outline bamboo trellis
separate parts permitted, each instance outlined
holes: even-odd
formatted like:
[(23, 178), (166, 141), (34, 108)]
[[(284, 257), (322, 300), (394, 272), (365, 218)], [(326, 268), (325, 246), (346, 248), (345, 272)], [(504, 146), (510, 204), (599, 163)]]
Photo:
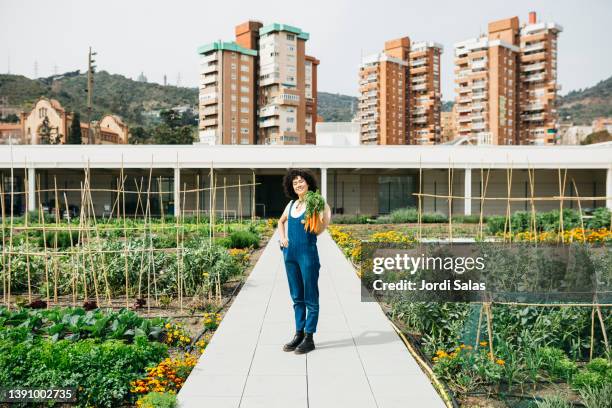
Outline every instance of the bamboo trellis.
[[(26, 161), (24, 165), (23, 192), (15, 189), (15, 167), (10, 167), (10, 192), (3, 178), (0, 184), (0, 210), (2, 218), (2, 255), (1, 259), (2, 287), (2, 303), (10, 309), (17, 298), (11, 291), (18, 273), (14, 264), (15, 259), (25, 257), (25, 277), (27, 290), (24, 294), (30, 304), (35, 298), (44, 299), (49, 307), (55, 304), (71, 304), (75, 306), (94, 298), (97, 305), (113, 305), (113, 297), (108, 276), (109, 263), (108, 256), (115, 254), (123, 258), (124, 280), (123, 298), (125, 307), (129, 307), (132, 300), (145, 299), (149, 312), (152, 304), (160, 307), (160, 296), (154, 254), (160, 252), (173, 253), (177, 256), (176, 279), (176, 301), (181, 312), (185, 306), (184, 245), (186, 224), (192, 221), (185, 218), (187, 212), (184, 208), (187, 195), (195, 195), (195, 223), (199, 226), (202, 212), (208, 215), (210, 225), (208, 238), (211, 243), (215, 238), (215, 221), (217, 209), (217, 193), (222, 190), (222, 206), (223, 232), (227, 232), (228, 212), (234, 212), (239, 221), (243, 221), (243, 189), (251, 189), (250, 211), (255, 210), (255, 173), (251, 183), (242, 181), (238, 175), (238, 184), (228, 184), (224, 176), (222, 187), (218, 185), (217, 176), (211, 162), (210, 171), (210, 186), (204, 187), (201, 183), (200, 174), (196, 174), (196, 188), (177, 185), (175, 190), (164, 191), (161, 175), (155, 180), (153, 173), (153, 159), (148, 170), (148, 176), (134, 177), (130, 183), (122, 158), (118, 176), (113, 188), (94, 188), (89, 161), (85, 165), (79, 187), (58, 187), (57, 175), (53, 175), (53, 188), (41, 188), (40, 174), (34, 182), (34, 197), (30, 197), (32, 190)], [(152, 234), (175, 229), (176, 246), (170, 248), (155, 248)], [(113, 197), (110, 211), (102, 211), (102, 222), (98, 221), (93, 195), (98, 193), (109, 194)], [(103, 233), (112, 233), (124, 244), (118, 249), (92, 248), (91, 242), (99, 242)], [(174, 223), (166, 223), (163, 204), (176, 194)], [(140, 262), (136, 282), (130, 281), (129, 254), (136, 254)], [(148, 239), (144, 247), (130, 247), (131, 232), (143, 232)], [(22, 224), (15, 223), (15, 200), (23, 196), (25, 209)], [(54, 222), (48, 223), (42, 199), (43, 195), (52, 197)], [(31, 271), (37, 259), (43, 262), (42, 282), (34, 282)], [(70, 268), (67, 281), (61, 282), (60, 259), (68, 257)], [(233, 190), (237, 192), (239, 208), (231, 209), (226, 194)], [(68, 232), (69, 247), (62, 249), (58, 241), (58, 231)], [(134, 213), (128, 214), (126, 207), (126, 194), (136, 196)], [(42, 232), (41, 249), (31, 245), (30, 234)], [(155, 222), (152, 207), (157, 192), (161, 222)], [(38, 220), (32, 220), (29, 211), (30, 203), (35, 197), (37, 202)], [(217, 277), (212, 290), (216, 299), (221, 300), (221, 280)], [(199, 202), (203, 193), (209, 193), (208, 208)], [(16, 236), (20, 233), (24, 235), (25, 246), (17, 246)], [(78, 219), (72, 217), (71, 210), (77, 203), (79, 210)], [(70, 203), (68, 196), (76, 193), (79, 198)], [(142, 225), (134, 225), (129, 219), (139, 219)], [(62, 300), (60, 294), (62, 290), (70, 295)], [(10, 209), (5, 208), (10, 200)], [(35, 287), (42, 291), (36, 294)], [(256, 219), (253, 212), (250, 219)], [(128, 185), (133, 184), (133, 191)]]
[[(580, 196), (577, 187), (576, 182), (572, 177), (571, 182), (576, 196), (566, 196), (566, 190), (568, 183), (568, 169), (557, 169), (558, 187), (558, 195), (548, 196), (536, 196), (535, 168), (527, 167), (529, 190), (529, 195), (525, 197), (512, 197), (513, 167), (511, 163), (506, 170), (506, 195), (501, 197), (487, 196), (490, 178), (491, 168), (480, 167), (480, 195), (469, 197), (479, 201), (480, 205), (477, 239), (484, 240), (484, 230), (485, 206), (487, 202), (506, 202), (503, 241), (512, 243), (513, 239), (511, 218), (512, 214), (512, 203), (528, 202), (530, 206), (530, 230), (537, 238), (536, 207), (536, 202), (559, 202), (559, 232), (557, 236), (558, 242), (564, 243), (564, 226), (563, 215), (564, 203), (568, 201), (577, 203), (581, 218), (580, 228), (584, 236), (585, 229), (582, 217), (582, 201), (604, 201), (612, 199), (610, 196)], [(482, 302), (476, 335), (476, 346), (478, 347), (483, 323), (488, 337), (488, 344), (491, 360), (494, 356), (493, 341), (493, 319), (492, 304), (517, 306), (556, 307), (584, 307), (591, 308), (591, 340), (590, 358), (592, 358), (595, 334), (595, 315), (597, 317), (606, 351), (610, 353), (610, 347), (607, 331), (602, 312), (602, 307), (612, 307), (612, 304), (600, 303), (595, 295), (591, 303), (551, 303), (503, 302), (490, 300)], [(418, 208), (418, 221), (417, 238), (421, 242), (424, 206), (424, 199), (442, 199), (448, 201), (448, 242), (453, 243), (453, 222), (452, 218), (453, 200), (465, 200), (465, 196), (454, 194), (453, 189), (454, 169), (452, 161), (449, 161), (448, 174), (448, 194), (433, 194), (423, 192), (423, 167), (419, 158), (419, 184), (418, 193), (412, 193), (417, 198)], [(609, 229), (612, 230), (612, 215)]]

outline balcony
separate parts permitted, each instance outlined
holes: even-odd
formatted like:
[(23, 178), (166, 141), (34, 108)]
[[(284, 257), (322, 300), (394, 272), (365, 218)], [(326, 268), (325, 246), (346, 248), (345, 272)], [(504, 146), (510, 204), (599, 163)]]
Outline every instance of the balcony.
[(472, 120), (470, 115), (460, 115), (458, 119), (458, 123), (468, 123)]
[(541, 63), (536, 63), (524, 65), (521, 66), (521, 71), (525, 72), (529, 72), (541, 70), (545, 69), (545, 63), (543, 62), (539, 62)]
[(545, 80), (546, 75), (544, 74), (546, 73), (540, 73), (538, 74), (525, 76), (523, 79), (524, 82), (532, 82), (541, 81)]
[(485, 122), (472, 122), (472, 129), (475, 130), (484, 130), (486, 126)]
[(211, 92), (209, 93), (201, 93), (199, 96), (200, 103), (204, 105), (216, 104), (217, 102), (217, 93), (215, 92)]
[(214, 126), (218, 125), (218, 120), (215, 118), (211, 118), (213, 119), (208, 119), (201, 121), (200, 125), (204, 127), (207, 127)]
[(534, 52), (538, 51), (543, 50), (546, 48), (544, 42), (539, 42), (537, 43), (522, 47), (521, 50), (523, 53)]
[(482, 60), (472, 61), (472, 62), (471, 66), (472, 70), (478, 70), (485, 69), (487, 66), (487, 60), (485, 59), (486, 60)]
[(458, 99), (458, 103), (468, 103), (472, 101), (472, 98), (468, 96), (469, 97), (462, 97)]
[(474, 100), (481, 99), (485, 99), (487, 95), (485, 92), (481, 92), (479, 93), (474, 93), (473, 92), (472, 97)]
[(411, 61), (410, 66), (414, 68), (422, 66), (427, 64), (427, 59), (425, 58), (421, 58), (419, 59), (418, 59)]
[(213, 53), (208, 55), (201, 58), (200, 61), (203, 66), (211, 63), (217, 61), (218, 57), (217, 56), (217, 52), (215, 52)]
[(427, 88), (427, 84), (425, 83), (417, 85), (416, 85), (412, 87), (412, 90), (416, 91), (425, 90)]
[(214, 74), (212, 75), (205, 75), (203, 79), (202, 80), (202, 84), (206, 85), (210, 84), (215, 83), (218, 81), (218, 75)]
[(412, 122), (416, 124), (422, 124), (427, 123), (428, 119), (426, 116), (422, 116), (424, 117), (420, 117), (413, 119), (413, 121)]
[(281, 112), (279, 106), (275, 105), (269, 105), (259, 109), (259, 116), (261, 117), (265, 117), (277, 115)]
[(461, 113), (470, 112), (472, 111), (472, 107), (468, 106), (463, 106), (465, 107), (459, 107), (456, 109), (457, 113)]
[(472, 87), (474, 90), (479, 89), (485, 89), (487, 85), (487, 82), (485, 81), (478, 81), (472, 83)]
[(544, 119), (544, 115), (543, 113), (540, 113), (536, 114), (527, 114), (521, 115), (521, 119), (528, 122), (533, 121), (543, 121)]
[(272, 127), (276, 127), (280, 126), (280, 120), (275, 118), (271, 118), (273, 119), (267, 119), (259, 122), (259, 127), (262, 128)]
[(202, 74), (206, 74), (219, 71), (218, 70), (218, 65), (216, 64), (209, 64), (205, 66), (204, 66), (201, 71)]
[(542, 110), (544, 109), (544, 105), (541, 103), (533, 103), (525, 106), (524, 105), (524, 110), (527, 111), (535, 111)]
[(215, 115), (219, 112), (218, 111), (217, 106), (209, 106), (211, 107), (207, 107), (202, 110), (202, 113), (204, 116)]

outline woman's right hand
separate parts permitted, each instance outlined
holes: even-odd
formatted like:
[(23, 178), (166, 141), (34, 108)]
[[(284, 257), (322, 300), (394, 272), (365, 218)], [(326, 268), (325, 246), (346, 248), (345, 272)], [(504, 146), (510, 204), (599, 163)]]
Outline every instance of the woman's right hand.
[(284, 248), (288, 247), (288, 239), (285, 237), (281, 238), (280, 239), (280, 246), (282, 247), (286, 247)]

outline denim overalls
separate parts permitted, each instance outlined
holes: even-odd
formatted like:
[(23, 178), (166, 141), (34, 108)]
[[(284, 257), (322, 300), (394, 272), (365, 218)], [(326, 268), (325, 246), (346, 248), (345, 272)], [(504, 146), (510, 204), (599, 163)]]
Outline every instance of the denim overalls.
[(301, 221), (305, 219), (305, 212), (297, 218), (292, 217), (291, 212), (294, 201), (292, 201), (288, 213), (288, 247), (283, 248), (283, 253), (287, 276), (295, 315), (296, 331), (304, 331), (308, 333), (315, 333), (319, 314), (319, 298), (318, 281), (320, 265), (317, 247), (317, 235), (306, 231)]

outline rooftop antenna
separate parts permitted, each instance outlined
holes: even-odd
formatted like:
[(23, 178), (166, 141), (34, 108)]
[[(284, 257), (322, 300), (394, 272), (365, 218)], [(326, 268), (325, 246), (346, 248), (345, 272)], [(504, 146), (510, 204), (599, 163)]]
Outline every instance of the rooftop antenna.
[(54, 66), (54, 75), (58, 75), (58, 67), (56, 63)]
[(177, 75), (177, 77), (176, 86), (179, 87), (181, 82), (181, 74), (180, 71)]

